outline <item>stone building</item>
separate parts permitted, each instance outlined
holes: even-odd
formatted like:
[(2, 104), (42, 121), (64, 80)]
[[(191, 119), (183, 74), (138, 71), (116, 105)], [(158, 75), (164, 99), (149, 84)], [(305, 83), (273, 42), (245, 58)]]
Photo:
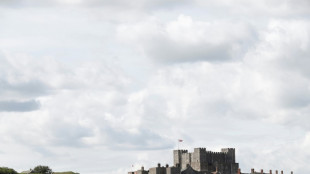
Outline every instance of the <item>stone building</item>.
[(157, 167), (151, 168), (147, 171), (142, 167), (140, 170), (133, 172), (128, 172), (128, 174), (187, 174), (211, 174), (215, 173), (228, 174), (237, 174), (239, 166), (235, 161), (235, 148), (225, 148), (220, 151), (222, 152), (217, 152), (207, 151), (206, 148), (194, 148), (194, 152), (190, 152), (190, 153), (186, 150), (174, 150), (173, 153), (174, 162), (174, 166), (170, 167), (168, 165), (164, 166), (158, 165)]
[(217, 152), (207, 151), (206, 148), (194, 148), (194, 152), (189, 153), (187, 150), (175, 150), (173, 151), (174, 157), (174, 165), (176, 166), (180, 166), (181, 170), (185, 170), (188, 166), (190, 166), (195, 170), (201, 172), (207, 172), (205, 171), (211, 172), (218, 171), (222, 174), (237, 174), (239, 166), (238, 163), (235, 163), (235, 149), (233, 148), (227, 148), (221, 149), (221, 152)]
[[(141, 169), (133, 172), (128, 172), (128, 174), (268, 174), (272, 174), (272, 169), (267, 173), (265, 173), (262, 169), (258, 172), (253, 169), (252, 168), (250, 173), (244, 173), (240, 171), (239, 165), (236, 161), (235, 156), (235, 148), (222, 148), (221, 152), (217, 152), (207, 151), (206, 148), (194, 148), (194, 152), (188, 152), (188, 150), (173, 150), (173, 158), (174, 166), (171, 167), (167, 164), (166, 166), (162, 166), (159, 164), (155, 167), (151, 168), (148, 170), (144, 170), (144, 167), (141, 167)], [(280, 173), (276, 169), (275, 174), (280, 174)], [(282, 170), (281, 173), (284, 174)], [(293, 174), (293, 172), (290, 173)]]

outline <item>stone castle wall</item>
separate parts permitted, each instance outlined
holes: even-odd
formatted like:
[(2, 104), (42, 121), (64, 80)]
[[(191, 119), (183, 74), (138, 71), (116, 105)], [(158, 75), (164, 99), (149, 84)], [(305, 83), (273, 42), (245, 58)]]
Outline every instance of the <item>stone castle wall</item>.
[(221, 149), (221, 152), (217, 152), (207, 151), (206, 148), (194, 148), (194, 152), (188, 152), (188, 150), (173, 150), (173, 158), (174, 166), (170, 167), (167, 165), (164, 167), (159, 164), (157, 167), (153, 167), (146, 171), (144, 168), (135, 172), (129, 172), (129, 174), (179, 174), (190, 166), (193, 170), (199, 172), (199, 174), (210, 174), (215, 172), (219, 172), (222, 174), (237, 174), (239, 166), (239, 164), (235, 162), (235, 148), (225, 148)]
[(206, 148), (196, 148), (193, 150), (195, 151), (190, 153), (186, 150), (175, 150), (173, 151), (174, 159), (174, 165), (176, 166), (180, 166), (181, 170), (182, 170), (186, 169), (188, 165), (192, 166), (193, 169), (199, 171), (215, 171), (217, 167), (219, 172), (220, 170), (222, 174), (236, 174), (238, 169), (238, 163), (235, 163), (235, 149), (233, 148), (225, 148), (221, 149), (221, 152), (217, 152), (207, 151)]
[[(159, 164), (155, 167), (151, 168), (148, 170), (144, 170), (144, 167), (141, 167), (141, 169), (134, 172), (128, 172), (128, 174), (268, 174), (263, 172), (263, 170), (257, 172), (253, 169), (251, 169), (251, 173), (242, 173), (238, 163), (236, 163), (235, 154), (235, 148), (222, 148), (221, 152), (217, 152), (207, 151), (206, 148), (194, 148), (194, 152), (188, 152), (188, 150), (173, 150), (173, 156), (174, 166), (170, 167), (168, 164), (164, 167)], [(270, 169), (269, 174), (272, 174), (272, 170)], [(277, 170), (276, 170), (275, 174), (279, 174)], [(283, 174), (283, 171), (280, 172)], [(293, 172), (290, 173), (293, 174)]]

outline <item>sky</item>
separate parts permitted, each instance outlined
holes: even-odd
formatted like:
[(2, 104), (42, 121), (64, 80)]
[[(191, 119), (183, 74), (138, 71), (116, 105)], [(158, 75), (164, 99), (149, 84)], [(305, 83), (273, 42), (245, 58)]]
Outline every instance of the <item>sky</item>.
[(20, 172), (39, 165), (47, 165), (55, 171), (66, 171), (70, 170), (84, 174), (122, 174), (138, 169), (142, 166), (146, 168), (156, 166), (158, 162), (173, 165), (172, 150), (178, 148), (178, 139), (184, 140), (179, 147), (191, 151), (196, 147), (205, 147), (209, 150), (216, 151), (228, 147), (236, 148), (236, 158), (242, 172), (250, 172), (251, 168), (269, 170), (284, 170), (284, 174), (292, 171), (299, 174), (308, 174), (310, 170), (310, 30), (310, 1), (306, 0), (134, 0), (127, 1), (115, 0), (0, 0), (0, 166), (10, 167)]

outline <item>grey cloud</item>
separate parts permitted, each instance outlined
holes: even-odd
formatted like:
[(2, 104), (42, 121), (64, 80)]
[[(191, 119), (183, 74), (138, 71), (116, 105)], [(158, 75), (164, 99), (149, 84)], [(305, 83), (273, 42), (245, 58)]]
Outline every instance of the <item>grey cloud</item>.
[(54, 153), (47, 148), (43, 146), (33, 146), (30, 148), (34, 149), (32, 150), (44, 156), (49, 156), (50, 157), (55, 156), (55, 153)]
[[(76, 123), (71, 123), (60, 120), (51, 120), (46, 127), (45, 133), (41, 135), (45, 140), (44, 135), (50, 135), (45, 139), (49, 144), (54, 146), (77, 147), (88, 147), (89, 145), (81, 140), (84, 138), (91, 138), (95, 136), (101, 140), (99, 144), (111, 149), (116, 150), (146, 150), (167, 149), (172, 148), (174, 144), (170, 139), (168, 139), (149, 129), (147, 129), (142, 126), (138, 130), (138, 132), (133, 133), (126, 130), (118, 127), (116, 128), (111, 126), (107, 123), (99, 124), (92, 127), (85, 127)], [(100, 135), (96, 135), (94, 132), (98, 127), (100, 131)], [(25, 141), (23, 139), (18, 141)], [(102, 121), (96, 121), (99, 123)]]
[(22, 7), (41, 6), (45, 7), (58, 6), (69, 5), (67, 6), (89, 7), (112, 7), (125, 10), (130, 8), (131, 9), (139, 9), (143, 10), (148, 9), (155, 9), (170, 8), (176, 6), (184, 5), (189, 3), (191, 1), (187, 0), (178, 0), (180, 1), (172, 0), (165, 0), (167, 1), (159, 0), (148, 1), (142, 0), (127, 1), (117, 0), (92, 0), (72, 1), (68, 1), (46, 0), (45, 1), (27, 0), (22, 1), (16, 0), (3, 0), (1, 1), (0, 2), (0, 6), (15, 7)]
[[(310, 79), (310, 67), (309, 69), (310, 62), (310, 58), (309, 60), (310, 54), (310, 49), (301, 49), (301, 43), (293, 43), (288, 45), (286, 46), (288, 47), (283, 48), (283, 51), (280, 56), (283, 57), (279, 61), (278, 63), (284, 67), (285, 69), (292, 70), (299, 72), (302, 74), (306, 77)], [(308, 44), (307, 43), (306, 48), (310, 48), (310, 44)], [(308, 35), (308, 39), (310, 39), (310, 35)]]
[(86, 128), (81, 126), (77, 126), (71, 125), (68, 124), (61, 127), (56, 128), (58, 129), (53, 129), (54, 139), (50, 142), (54, 145), (59, 146), (79, 147), (83, 147), (86, 146), (85, 143), (82, 142), (82, 138), (84, 137), (88, 137), (92, 135), (92, 129)]
[(164, 23), (159, 23), (158, 21), (151, 19), (149, 21), (137, 23), (130, 25), (120, 25), (118, 29), (118, 35), (121, 40), (128, 41), (131, 45), (134, 41), (141, 51), (156, 61), (173, 63), (203, 61), (217, 62), (241, 60), (251, 46), (257, 42), (258, 38), (257, 31), (255, 31), (249, 23), (232, 23), (228, 21), (221, 21), (195, 20), (192, 16), (179, 15), (177, 19)]
[(2, 0), (1, 2), (0, 0), (0, 5), (5, 6), (12, 6), (21, 5), (22, 3), (21, 2), (23, 1), (13, 0)]
[(9, 81), (4, 80), (0, 80), (0, 88), (2, 92), (0, 92), (0, 95), (5, 96), (12, 96), (12, 94), (21, 97), (36, 97), (44, 95), (50, 94), (52, 90), (51, 89), (49, 86), (42, 82), (38, 80), (31, 80), (26, 82), (14, 83), (15, 84), (7, 82)]
[[(159, 8), (169, 8), (169, 7), (192, 4), (193, 5), (197, 4), (198, 5), (207, 4), (215, 6), (227, 6), (227, 2), (219, 0), (215, 1), (214, 0), (208, 1), (203, 1), (199, 0), (195, 1), (183, 0), (153, 0), (152, 1), (142, 0), (124, 1), (120, 0), (89, 0), (73, 1), (75, 0), (70, 1), (48, 0), (43, 1), (31, 0), (22, 0), (24, 1), (16, 0), (1, 0), (0, 5), (9, 6), (34, 6), (32, 5), (38, 6), (42, 5), (46, 6), (51, 5), (63, 5), (67, 4), (72, 5), (72, 4), (82, 6), (92, 6), (96, 7), (105, 6), (118, 6), (129, 7), (136, 8), (134, 7)], [(276, 7), (284, 5), (288, 5), (294, 7), (298, 7), (298, 9), (303, 8), (309, 8), (309, 1), (305, 0), (286, 0), (282, 1), (276, 0), (270, 0), (268, 1), (262, 1), (261, 4), (270, 5), (268, 6)], [(236, 2), (232, 2), (237, 5), (240, 4), (245, 7), (244, 4), (248, 5), (250, 1), (244, 0)], [(252, 4), (255, 5), (255, 3)]]
[(146, 150), (167, 149), (171, 149), (174, 145), (174, 143), (170, 140), (166, 139), (163, 137), (155, 133), (150, 130), (141, 128), (138, 133), (131, 133), (123, 130), (109, 129), (105, 129), (104, 133), (106, 133), (108, 137), (106, 140), (107, 146), (113, 149), (122, 150)]
[(12, 112), (27, 112), (37, 110), (40, 108), (40, 103), (34, 100), (30, 100), (26, 101), (0, 101), (0, 113), (1, 111)]
[(225, 18), (235, 17), (237, 16), (243, 18), (250, 18), (255, 17), (256, 22), (264, 18), (280, 18), (287, 17), (285, 18), (298, 17), (307, 17), (307, 14), (309, 14), (309, 1), (305, 0), (263, 0), (259, 1), (251, 0), (241, 0), (237, 2), (236, 1), (218, 0), (202, 1), (204, 0), (197, 0), (196, 3), (209, 9), (214, 10), (213, 13), (216, 14), (218, 10), (222, 14), (229, 14), (232, 16), (225, 16)]
[(294, 108), (298, 109), (297, 108), (307, 107), (310, 103), (310, 91), (304, 87), (300, 87), (298, 91), (297, 89), (292, 87), (289, 88), (291, 89), (286, 89), (282, 91), (282, 95), (280, 97), (281, 100), (280, 101), (283, 105), (285, 107)]
[(54, 5), (57, 3), (53, 0), (40, 1), (32, 0), (25, 0), (21, 1), (17, 0), (1, 0), (0, 2), (0, 6), (9, 7), (18, 8), (28, 6), (28, 7), (33, 6), (47, 6)]
[(154, 1), (144, 1), (146, 2), (145, 5), (146, 7), (154, 9), (162, 9), (173, 8), (173, 7), (189, 5), (193, 4), (193, 1), (187, 0), (156, 0)]
[[(62, 120), (57, 119), (53, 119), (47, 120), (39, 126), (32, 123), (28, 123), (25, 127), (26, 133), (21, 134), (20, 132), (14, 132), (14, 135), (13, 139), (18, 143), (26, 145), (30, 147), (35, 151), (41, 154), (46, 155), (52, 155), (53, 153), (47, 149), (50, 147), (73, 147), (77, 148), (86, 147), (87, 145), (83, 143), (82, 138), (89, 137), (93, 135), (92, 128), (87, 128), (83, 126), (76, 123), (66, 122)], [(45, 149), (44, 146), (49, 146)]]
[(308, 0), (297, 0), (299, 1), (293, 0), (287, 0), (289, 5), (290, 6), (298, 13), (302, 13), (300, 14), (305, 15), (309, 14), (310, 6), (310, 1)]
[(160, 41), (158, 42), (154, 42), (150, 44), (146, 47), (146, 52), (155, 60), (163, 62), (171, 62), (169, 63), (179, 62), (196, 61), (203, 60), (216, 62), (217, 61), (224, 61), (231, 60), (233, 56), (229, 53), (233, 51), (231, 45), (227, 44), (216, 45), (206, 44), (188, 45), (179, 43), (175, 43), (170, 41)]

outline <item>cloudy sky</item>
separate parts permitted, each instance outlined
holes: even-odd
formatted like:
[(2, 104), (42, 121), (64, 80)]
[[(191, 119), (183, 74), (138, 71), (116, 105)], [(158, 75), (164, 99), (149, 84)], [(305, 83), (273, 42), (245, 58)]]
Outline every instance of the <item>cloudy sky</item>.
[(158, 162), (172, 164), (172, 150), (178, 148), (177, 139), (185, 140), (179, 147), (191, 150), (195, 147), (205, 147), (210, 150), (218, 151), (224, 147), (233, 147), (237, 149), (236, 155), (242, 171), (249, 172), (251, 168), (269, 170), (282, 170), (286, 173), (292, 170), (299, 174), (309, 174), (310, 167), (310, 0), (132, 0), (128, 1), (114, 0), (0, 0), (0, 166), (10, 167), (20, 172), (40, 164), (49, 166), (55, 171), (73, 170), (82, 174), (123, 174), (132, 169), (154, 167)]

